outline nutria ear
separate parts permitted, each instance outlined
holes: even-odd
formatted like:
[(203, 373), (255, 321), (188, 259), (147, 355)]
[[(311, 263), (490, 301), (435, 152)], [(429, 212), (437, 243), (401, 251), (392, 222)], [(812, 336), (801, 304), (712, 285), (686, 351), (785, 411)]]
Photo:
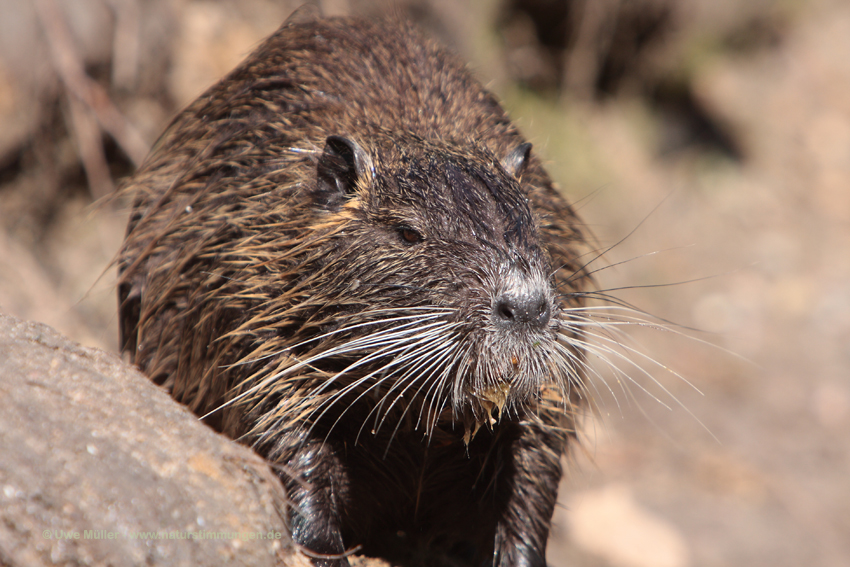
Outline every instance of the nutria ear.
[(327, 196), (330, 202), (354, 193), (358, 179), (368, 175), (372, 168), (371, 160), (361, 146), (352, 140), (344, 137), (332, 135), (327, 138), (325, 147), (317, 165), (317, 178), (319, 191)]
[(502, 164), (503, 168), (510, 174), (518, 178), (526, 167), (532, 146), (530, 143), (522, 143), (513, 150), (503, 159)]

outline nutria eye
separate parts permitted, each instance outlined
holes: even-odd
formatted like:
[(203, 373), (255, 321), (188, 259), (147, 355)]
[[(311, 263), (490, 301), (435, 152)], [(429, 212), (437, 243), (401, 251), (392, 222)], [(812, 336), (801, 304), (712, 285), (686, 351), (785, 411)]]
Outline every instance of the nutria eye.
[(421, 235), (416, 231), (409, 227), (399, 227), (398, 230), (399, 234), (404, 242), (410, 244), (420, 243), (423, 239)]

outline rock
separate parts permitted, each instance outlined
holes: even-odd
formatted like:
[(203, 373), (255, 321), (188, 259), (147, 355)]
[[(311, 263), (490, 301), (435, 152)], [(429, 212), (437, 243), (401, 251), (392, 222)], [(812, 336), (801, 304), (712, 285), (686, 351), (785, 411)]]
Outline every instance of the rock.
[(295, 550), (286, 535), (284, 491), (266, 462), (246, 448), (214, 432), (137, 371), (105, 351), (79, 346), (47, 326), (0, 315), (0, 480), (0, 565), (213, 565), (231, 561), (247, 565), (309, 565), (307, 558)]

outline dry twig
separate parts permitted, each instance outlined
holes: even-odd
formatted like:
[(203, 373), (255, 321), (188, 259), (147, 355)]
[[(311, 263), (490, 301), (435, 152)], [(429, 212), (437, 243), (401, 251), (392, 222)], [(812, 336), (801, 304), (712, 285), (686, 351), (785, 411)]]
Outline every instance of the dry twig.
[(86, 114), (92, 113), (100, 127), (112, 137), (137, 168), (141, 164), (148, 151), (148, 146), (137, 131), (112, 103), (106, 90), (87, 75), (69, 29), (55, 0), (35, 0), (35, 6), (47, 37), (53, 63), (70, 97), (74, 98), (70, 104), (73, 123), (81, 157), (93, 192), (97, 197), (112, 187), (102, 145), (94, 142), (98, 134), (92, 131), (98, 127)]

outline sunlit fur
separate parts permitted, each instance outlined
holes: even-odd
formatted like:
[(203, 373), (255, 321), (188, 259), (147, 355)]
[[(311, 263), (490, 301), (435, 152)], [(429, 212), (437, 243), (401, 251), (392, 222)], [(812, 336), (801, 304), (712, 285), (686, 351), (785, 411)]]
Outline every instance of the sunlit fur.
[[(318, 553), (340, 553), (352, 545), (401, 563), (545, 565), (545, 546), (564, 454), (575, 433), (575, 419), (592, 392), (586, 353), (617, 357), (608, 329), (587, 305), (590, 255), (577, 217), (556, 190), (536, 157), (516, 158), (524, 140), (495, 101), (453, 57), (403, 24), (334, 19), (284, 26), (244, 63), (177, 117), (126, 189), (135, 207), (119, 262), (121, 326), (124, 348), (144, 371), (214, 427), (256, 448), (277, 466), (294, 503), (292, 533), (297, 542)], [(535, 296), (552, 311), (543, 325), (507, 324), (494, 315), (500, 298)], [(337, 168), (335, 142), (358, 149), (357, 167), (341, 168), (337, 186), (323, 182), (317, 171)]]

